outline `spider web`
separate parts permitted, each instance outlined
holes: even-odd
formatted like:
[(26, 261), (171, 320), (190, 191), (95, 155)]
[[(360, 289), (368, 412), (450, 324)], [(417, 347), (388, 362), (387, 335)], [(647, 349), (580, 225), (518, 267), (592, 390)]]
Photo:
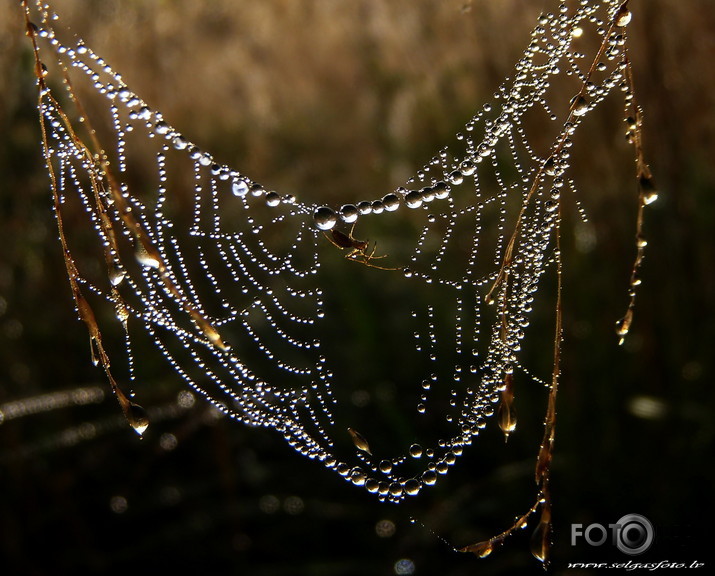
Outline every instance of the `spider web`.
[[(494, 413), (507, 437), (514, 429), (513, 375), (554, 388), (550, 374), (541, 380), (520, 362), (521, 345), (527, 335), (536, 295), (546, 272), (560, 273), (559, 229), (562, 196), (576, 193), (569, 171), (571, 138), (587, 114), (627, 80), (623, 33), (631, 15), (619, 1), (582, 1), (542, 14), (512, 75), (467, 123), (450, 148), (442, 149), (400, 188), (330, 207), (310, 199), (310, 191), (279, 193), (201, 149), (140, 98), (85, 42), (66, 33), (47, 4), (37, 3), (38, 26), (29, 25), (38, 57), (39, 107), (67, 267), (81, 319), (89, 324), (95, 362), (103, 365), (134, 427), (141, 433), (147, 424), (138, 406), (125, 399), (109, 370), (98, 325), (122, 326), (127, 349), (121, 380), (133, 385), (142, 378), (135, 342), (148, 340), (189, 386), (239, 423), (274, 429), (297, 451), (381, 499), (397, 502), (435, 484), (473, 443)], [(380, 419), (364, 399), (388, 393), (399, 395), (402, 412)], [(135, 168), (137, 158), (155, 157), (154, 172), (148, 175)], [(116, 320), (88, 313), (89, 304), (115, 310)], [(40, 65), (57, 60), (64, 84)], [(81, 243), (94, 258), (73, 258), (70, 250)], [(542, 150), (531, 146), (535, 133), (552, 143)], [(381, 382), (365, 382), (366, 375), (383, 373)], [(78, 98), (79, 87), (90, 90), (87, 102)], [(71, 230), (62, 218), (72, 216)]]

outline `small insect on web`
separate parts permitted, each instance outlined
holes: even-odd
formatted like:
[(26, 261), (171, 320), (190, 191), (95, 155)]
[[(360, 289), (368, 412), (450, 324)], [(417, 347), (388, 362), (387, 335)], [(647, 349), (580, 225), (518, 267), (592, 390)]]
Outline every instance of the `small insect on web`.
[[(614, 92), (624, 91), (629, 142), (634, 144), (639, 195), (636, 250), (626, 315), (616, 327), (622, 339), (631, 325), (644, 248), (643, 209), (658, 197), (651, 172), (643, 157), (641, 110), (635, 97), (626, 33), (631, 17), (628, 0), (584, 0), (559, 4), (556, 10), (541, 15), (514, 73), (467, 123), (452, 148), (443, 148), (401, 188), (334, 208), (305, 197), (270, 190), (194, 144), (132, 90), (100, 55), (61, 28), (49, 4), (22, 2), (35, 55), (40, 127), (65, 266), (78, 315), (88, 328), (93, 359), (103, 370), (130, 424), (142, 435), (149, 423), (146, 412), (122, 390), (140, 381), (133, 345), (139, 331), (180, 378), (222, 412), (242, 423), (274, 429), (297, 451), (382, 500), (397, 503), (436, 484), (475, 441), (493, 414), (506, 439), (517, 431), (517, 386), (537, 384), (548, 388), (548, 405), (535, 470), (537, 496), (533, 505), (502, 533), (459, 550), (485, 557), (538, 513), (532, 553), (546, 565), (551, 541), (550, 467), (553, 454), (562, 341), (562, 196), (577, 189), (570, 170), (573, 137), (586, 117)], [(542, 279), (550, 272), (556, 279), (551, 374), (540, 379), (523, 361), (521, 351)], [(399, 388), (401, 421), (413, 423), (409, 438), (399, 431), (394, 419), (379, 423), (359, 399), (386, 393), (363, 382), (370, 363)], [(345, 343), (355, 322), (345, 313), (345, 288), (337, 288), (335, 278), (348, 275), (371, 300), (361, 317), (375, 316), (369, 339), (378, 346), (365, 355), (366, 342)], [(125, 341), (126, 361), (110, 361), (96, 308), (112, 307)], [(152, 158), (153, 175), (142, 174), (134, 166), (137, 155)], [(64, 225), (68, 214), (82, 217), (86, 230)], [(102, 320), (104, 335), (118, 327)]]
[(329, 241), (339, 248), (348, 250), (344, 257), (350, 260), (361, 263), (367, 266), (385, 270), (397, 270), (397, 268), (389, 268), (376, 265), (371, 261), (384, 258), (388, 255), (375, 255), (377, 247), (375, 242), (371, 250), (369, 241), (365, 240), (359, 240), (353, 237), (352, 232), (346, 234), (336, 229), (332, 229), (326, 235)]

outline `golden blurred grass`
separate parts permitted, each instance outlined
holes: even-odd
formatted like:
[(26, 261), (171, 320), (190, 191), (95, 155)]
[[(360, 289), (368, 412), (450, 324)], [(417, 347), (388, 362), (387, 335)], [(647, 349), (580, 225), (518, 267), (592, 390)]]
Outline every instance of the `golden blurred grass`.
[[(64, 0), (53, 4), (65, 23), (119, 71), (129, 85), (180, 130), (231, 165), (277, 188), (306, 187), (351, 196), (367, 187), (394, 188), (451, 138), (511, 71), (525, 45), (535, 17), (549, 2), (517, 0), (383, 1), (363, 0), (352, 2), (270, 0), (265, 2), (138, 2), (81, 2)], [(640, 97), (647, 114), (646, 146), (668, 162), (690, 148), (688, 161), (703, 165), (715, 136), (711, 90), (703, 73), (713, 52), (713, 24), (707, 0), (684, 3), (661, 0), (637, 5), (630, 33)], [(19, 54), (30, 46), (21, 39), (20, 10), (9, 2), (2, 7), (0, 89), (3, 96), (2, 116), (7, 123), (18, 105)], [(605, 133), (589, 137), (606, 169), (614, 134)]]
[[(502, 75), (508, 72), (524, 46), (499, 42), (498, 32), (508, 26), (517, 38), (525, 38), (538, 11), (537, 3), (513, 2), (496, 7), (495, 3), (477, 2), (466, 12), (462, 2), (301, 2), (279, 1), (238, 3), (225, 1), (207, 3), (183, 2), (59, 2), (55, 6), (66, 24), (78, 33), (122, 75), (127, 83), (176, 127), (219, 157), (277, 188), (307, 186), (323, 190), (359, 191), (368, 186), (389, 189), (400, 183), (435, 151), (435, 143), (445, 144), (498, 85)], [(17, 10), (9, 14), (6, 23), (18, 20)], [(8, 58), (17, 58), (17, 51), (5, 53)]]

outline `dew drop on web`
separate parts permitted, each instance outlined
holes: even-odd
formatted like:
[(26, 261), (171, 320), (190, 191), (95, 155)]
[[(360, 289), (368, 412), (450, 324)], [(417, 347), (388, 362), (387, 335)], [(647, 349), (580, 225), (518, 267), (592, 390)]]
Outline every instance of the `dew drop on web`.
[(266, 205), (270, 207), (275, 207), (279, 205), (281, 201), (281, 198), (279, 194), (273, 191), (266, 193), (265, 199)]
[(326, 231), (334, 228), (337, 222), (337, 216), (334, 210), (326, 206), (323, 206), (316, 209), (313, 215), (313, 218), (315, 225), (319, 230)]
[(232, 192), (235, 196), (240, 197), (246, 196), (249, 190), (249, 188), (245, 181), (240, 179), (236, 180), (232, 183)]
[(143, 407), (130, 401), (127, 411), (127, 417), (131, 427), (136, 431), (141, 437), (149, 426), (149, 419), (147, 414)]
[(625, 27), (630, 23), (632, 18), (632, 13), (625, 4), (620, 7), (615, 16), (614, 22), (616, 26), (621, 27)]
[(352, 204), (343, 204), (340, 209), (340, 216), (342, 220), (346, 223), (352, 223), (356, 222), (359, 216), (360, 212), (356, 206)]
[(139, 242), (135, 252), (135, 257), (138, 263), (147, 268), (159, 269), (161, 264), (160, 260), (154, 255), (149, 252), (141, 242)]
[(484, 558), (490, 555), (493, 550), (493, 546), (491, 540), (483, 541), (465, 547), (459, 550), (461, 552), (468, 553), (472, 553), (481, 558)]

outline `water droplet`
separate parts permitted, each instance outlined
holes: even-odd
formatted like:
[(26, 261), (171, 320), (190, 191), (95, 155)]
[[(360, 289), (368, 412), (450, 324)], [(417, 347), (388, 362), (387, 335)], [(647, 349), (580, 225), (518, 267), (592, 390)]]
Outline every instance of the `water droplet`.
[(430, 486), (435, 484), (437, 480), (437, 474), (432, 470), (426, 470), (422, 475), (422, 482), (426, 485)]
[(430, 187), (425, 187), (419, 190), (420, 197), (423, 203), (428, 203), (434, 200), (435, 196), (434, 188)]
[(184, 150), (188, 145), (187, 141), (181, 136), (179, 135), (173, 138), (172, 143), (175, 149), (178, 150)]
[(410, 190), (405, 196), (405, 204), (410, 208), (417, 208), (421, 206), (423, 202), (423, 200), (420, 192), (415, 190)]
[(266, 193), (265, 199), (267, 206), (272, 207), (278, 206), (281, 200), (280, 195), (274, 191)]
[(547, 563), (550, 545), (551, 524), (550, 519), (550, 509), (546, 503), (542, 511), (541, 519), (531, 538), (531, 551), (533, 556), (545, 564)]
[(379, 464), (379, 468), (381, 472), (385, 474), (389, 474), (392, 470), (392, 462), (388, 460), (382, 460)]
[(379, 488), (379, 484), (376, 480), (372, 479), (368, 479), (365, 483), (365, 487), (369, 493), (375, 493), (377, 492)]
[(398, 209), (400, 204), (399, 199), (397, 195), (393, 193), (389, 193), (382, 198), (382, 203), (386, 211), (392, 212)]
[(45, 35), (40, 30), (38, 26), (32, 22), (28, 22), (27, 24), (26, 31), (26, 35), (30, 37), (34, 35), (39, 33), (41, 37), (45, 37)]
[(423, 451), (422, 447), (418, 444), (412, 444), (409, 449), (410, 455), (414, 458), (419, 458), (423, 455)]
[(204, 319), (202, 319), (197, 323), (202, 331), (211, 344), (222, 350), (229, 350), (230, 347), (223, 341), (219, 332), (211, 323)]
[(458, 551), (460, 552), (469, 553), (473, 553), (480, 558), (484, 558), (490, 555), (493, 550), (493, 546), (491, 540), (487, 540), (470, 545), (463, 548)]
[(161, 265), (161, 261), (156, 254), (150, 253), (142, 242), (139, 242), (136, 249), (135, 256), (138, 262), (143, 266), (150, 268), (158, 269)]
[(421, 488), (421, 485), (419, 481), (415, 479), (410, 479), (405, 482), (403, 487), (406, 494), (410, 495), (414, 495), (418, 494)]
[(115, 314), (117, 318), (124, 326), (126, 331), (127, 326), (127, 322), (130, 315), (129, 311), (126, 306), (123, 300), (118, 296), (115, 302)]
[(438, 181), (432, 189), (436, 199), (444, 199), (448, 197), (450, 190), (447, 184), (442, 181)]
[(372, 211), (372, 206), (370, 202), (366, 201), (362, 201), (358, 203), (357, 208), (360, 213), (360, 214), (365, 215), (370, 214)]
[(157, 135), (166, 136), (170, 131), (170, 127), (162, 120), (161, 120), (156, 123), (154, 128), (155, 132)]
[(248, 192), (249, 188), (247, 184), (244, 180), (235, 180), (232, 184), (232, 193), (236, 196), (241, 197), (245, 196)]
[(126, 414), (129, 423), (136, 433), (142, 436), (148, 427), (149, 425), (149, 420), (146, 411), (139, 405), (135, 403), (129, 402)]
[(142, 120), (146, 120), (147, 121), (151, 119), (152, 115), (152, 113), (150, 109), (146, 106), (142, 106), (137, 114), (137, 118)]
[(451, 172), (449, 176), (449, 179), (451, 183), (455, 185), (461, 185), (464, 179), (463, 174), (458, 170), (454, 170), (456, 171)]
[(355, 205), (351, 204), (346, 204), (340, 207), (340, 215), (343, 221), (347, 223), (351, 223), (355, 222), (358, 218), (359, 214), (359, 210)]
[(554, 176), (556, 172), (555, 166), (555, 162), (553, 157), (549, 157), (544, 166), (544, 171), (547, 175), (552, 176)]
[(348, 428), (348, 431), (356, 448), (367, 453), (367, 454), (371, 455), (370, 447), (367, 441), (362, 434), (351, 428)]
[(513, 404), (513, 394), (507, 394), (505, 390), (498, 408), (498, 423), (500, 428), (504, 434), (506, 440), (511, 433), (515, 430), (517, 421), (515, 408)]
[(315, 210), (313, 216), (316, 227), (320, 230), (330, 230), (336, 225), (337, 221), (336, 213), (330, 208), (326, 206), (322, 206)]
[(118, 286), (122, 283), (126, 276), (125, 271), (117, 265), (113, 264), (110, 269), (109, 274), (109, 278), (110, 282), (114, 287)]
[(477, 158), (477, 161), (481, 161), (481, 159), (490, 156), (493, 151), (489, 146), (480, 146), (479, 151), (479, 155), (481, 158)]
[(639, 179), (639, 183), (641, 191), (641, 197), (644, 205), (650, 205), (658, 199), (658, 192), (654, 180), (652, 176), (641, 175)]
[(630, 329), (632, 323), (633, 317), (633, 312), (632, 308), (629, 308), (623, 318), (617, 321), (616, 326), (616, 332), (618, 336), (622, 337), (621, 343), (623, 342), (623, 338), (627, 335)]
[(571, 100), (571, 104), (574, 116), (582, 116), (586, 114), (589, 109), (589, 105), (587, 99), (582, 95), (577, 95)]
[(353, 484), (357, 486), (363, 486), (366, 482), (366, 476), (364, 472), (358, 468), (354, 468), (350, 474), (350, 480)]
[(464, 160), (460, 166), (460, 171), (463, 176), (469, 176), (473, 175), (476, 169), (476, 165), (470, 160)]
[(619, 9), (616, 13), (614, 20), (615, 25), (619, 27), (625, 27), (630, 23), (632, 18), (632, 14), (628, 8), (625, 3), (619, 8)]

